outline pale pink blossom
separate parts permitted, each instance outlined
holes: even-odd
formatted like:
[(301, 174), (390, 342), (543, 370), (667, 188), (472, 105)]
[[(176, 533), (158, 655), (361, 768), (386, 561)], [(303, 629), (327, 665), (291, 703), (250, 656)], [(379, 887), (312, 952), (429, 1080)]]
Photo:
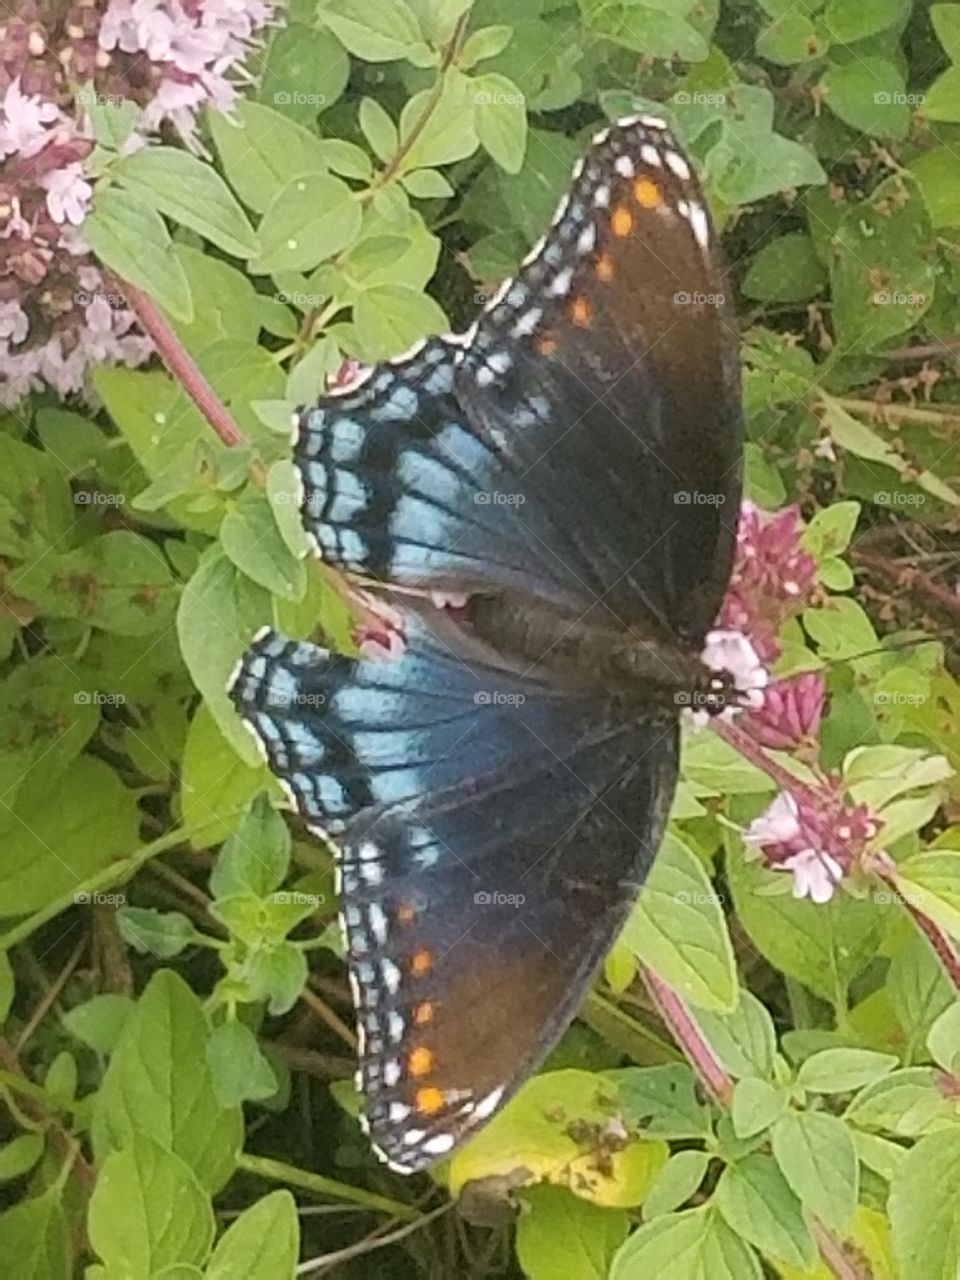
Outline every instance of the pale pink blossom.
[(821, 905), (829, 901), (843, 876), (843, 869), (838, 862), (827, 853), (810, 849), (805, 849), (784, 861), (781, 867), (793, 873), (793, 897), (798, 898), (809, 897), (815, 903)]
[(798, 805), (792, 794), (785, 791), (779, 794), (767, 809), (750, 824), (743, 836), (744, 843), (751, 846), (760, 847), (771, 844), (786, 844), (794, 840), (800, 833)]
[(81, 163), (72, 163), (60, 169), (56, 169), (42, 176), (38, 183), (47, 191), (46, 202), (49, 213), (54, 222), (61, 224), (66, 222), (76, 226), (80, 225), (88, 212), (94, 189), (85, 178)]
[(25, 95), (21, 90), (19, 76), (8, 85), (0, 107), (0, 158), (16, 153), (28, 159), (41, 150), (54, 135), (50, 126), (62, 119), (59, 109), (54, 102), (44, 101), (37, 95)]

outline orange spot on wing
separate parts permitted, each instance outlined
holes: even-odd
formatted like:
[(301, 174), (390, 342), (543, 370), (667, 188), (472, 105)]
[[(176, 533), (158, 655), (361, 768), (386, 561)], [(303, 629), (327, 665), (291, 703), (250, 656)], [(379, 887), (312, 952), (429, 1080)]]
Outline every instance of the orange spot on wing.
[(548, 356), (553, 353), (557, 346), (557, 339), (548, 335), (540, 339), (538, 343), (538, 349), (541, 355)]
[(660, 188), (657, 183), (647, 176), (637, 178), (633, 188), (635, 198), (642, 208), (651, 209), (658, 207), (662, 202), (663, 196)]
[(442, 1090), (434, 1086), (426, 1086), (416, 1091), (415, 1097), (415, 1106), (418, 1111), (425, 1114), (433, 1114), (443, 1107), (445, 1100), (445, 1096)]
[(571, 305), (570, 312), (573, 322), (580, 327), (586, 327), (590, 325), (593, 317), (593, 312), (592, 307), (588, 299), (584, 296), (578, 296)]
[(411, 961), (411, 970), (416, 975), (422, 975), (429, 971), (433, 963), (433, 955), (429, 950), (423, 949), (414, 954)]
[(398, 908), (397, 915), (399, 922), (404, 924), (409, 923), (413, 920), (416, 913), (413, 905), (408, 902), (402, 902)]
[(612, 258), (609, 254), (602, 254), (597, 260), (595, 269), (597, 277), (603, 282), (608, 282), (613, 279), (615, 272), (614, 262)]
[(632, 212), (624, 205), (620, 205), (613, 212), (611, 219), (611, 227), (615, 235), (619, 237), (625, 237), (632, 232), (635, 222)]
[(414, 1012), (414, 1020), (419, 1025), (423, 1025), (432, 1021), (434, 1013), (434, 1004), (430, 1002), (423, 1002), (416, 1006)]
[(428, 1073), (433, 1067), (435, 1059), (433, 1053), (425, 1046), (418, 1046), (411, 1051), (408, 1057), (408, 1070), (412, 1076), (422, 1076)]

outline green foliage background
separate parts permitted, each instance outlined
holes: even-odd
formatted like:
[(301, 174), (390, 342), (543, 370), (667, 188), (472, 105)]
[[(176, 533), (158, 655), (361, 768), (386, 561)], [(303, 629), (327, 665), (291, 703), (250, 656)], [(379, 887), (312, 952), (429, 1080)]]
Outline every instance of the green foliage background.
[[(246, 443), (228, 449), (164, 368), (98, 370), (98, 413), (39, 397), (0, 421), (0, 1016), (7, 1018), (0, 1048), (0, 1270), (26, 1280), (292, 1276), (297, 1260), (331, 1255), (324, 1275), (745, 1279), (762, 1275), (952, 1278), (960, 1261), (960, 1010), (957, 991), (904, 907), (909, 901), (960, 942), (960, 832), (957, 827), (960, 698), (950, 658), (957, 623), (960, 228), (960, 5), (881, 0), (291, 0), (235, 119), (207, 117), (208, 159), (167, 143), (120, 156), (131, 122), (120, 105), (95, 107), (99, 184), (84, 234), (106, 267), (147, 293), (243, 432)], [(396, 354), (425, 333), (463, 324), (544, 229), (575, 157), (601, 119), (646, 106), (667, 112), (696, 159), (725, 236), (743, 332), (748, 495), (764, 508), (800, 501), (820, 576), (820, 602), (788, 626), (779, 673), (826, 667), (832, 697), (820, 755), (881, 818), (899, 892), (862, 883), (817, 908), (745, 855), (738, 831), (770, 801), (774, 784), (711, 733), (689, 741), (670, 837), (601, 983), (543, 1074), (434, 1181), (399, 1179), (375, 1163), (353, 1119), (352, 1043), (328, 850), (278, 816), (279, 794), (227, 701), (225, 683), (253, 631), (266, 622), (349, 647), (349, 610), (335, 583), (305, 559), (287, 442), (290, 414), (351, 356), (367, 362)], [(637, 976), (643, 965), (681, 994), (736, 1086), (727, 1106), (710, 1104), (659, 1023)], [(947, 627), (946, 645), (884, 646), (881, 635)]]

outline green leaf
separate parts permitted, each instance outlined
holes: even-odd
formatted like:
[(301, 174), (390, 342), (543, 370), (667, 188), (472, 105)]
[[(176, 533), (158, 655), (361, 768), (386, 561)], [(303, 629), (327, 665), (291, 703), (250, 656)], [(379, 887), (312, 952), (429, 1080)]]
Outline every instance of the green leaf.
[(304, 951), (292, 943), (283, 942), (278, 945), (261, 947), (249, 960), (247, 972), (248, 981), (253, 998), (267, 1000), (269, 1013), (276, 1016), (289, 1011), (299, 998), (307, 979), (307, 964)]
[(610, 1081), (619, 1091), (620, 1103), (625, 1121), (629, 1126), (642, 1130), (646, 1135), (676, 1140), (706, 1138), (711, 1130), (710, 1114), (696, 1095), (695, 1078), (690, 1068), (683, 1063), (646, 1068), (628, 1068), (605, 1072), (603, 1078)]
[(315, 122), (318, 113), (329, 109), (342, 95), (349, 77), (350, 63), (342, 45), (331, 32), (314, 28), (304, 23), (292, 22), (275, 32), (269, 46), (262, 74), (258, 96), (260, 101), (307, 128)]
[(931, 850), (913, 856), (899, 865), (896, 875), (897, 888), (906, 902), (929, 917), (952, 937), (960, 939), (960, 852), (947, 850)]
[(172, 252), (172, 242), (161, 215), (142, 199), (127, 191), (101, 185), (96, 190), (93, 210), (84, 222), (84, 237), (100, 261), (120, 277), (145, 291), (176, 319), (189, 322), (193, 315), (191, 294), (183, 268)]
[(236, 567), (259, 585), (286, 599), (300, 600), (306, 589), (306, 570), (303, 562), (292, 555), (280, 532), (270, 503), (264, 495), (250, 485), (227, 513), (220, 528), (220, 540), (223, 550)]
[(833, 240), (831, 281), (834, 298), (834, 319), (837, 337), (846, 349), (859, 352), (880, 350), (892, 338), (914, 326), (933, 301), (937, 281), (931, 254), (932, 230), (924, 201), (915, 184), (898, 176), (879, 185), (868, 203), (860, 203), (845, 215)]
[(812, 20), (807, 14), (792, 8), (778, 16), (761, 34), (757, 41), (756, 52), (763, 58), (784, 66), (811, 62), (823, 57), (829, 48), (829, 41), (820, 22)]
[(379, 0), (375, 7), (364, 0), (324, 0), (318, 16), (334, 33), (348, 50), (358, 58), (367, 62), (392, 61), (412, 57), (420, 66), (425, 55), (429, 58), (429, 50), (425, 43), (415, 14), (405, 0)]
[(809, 1091), (819, 1093), (844, 1093), (859, 1089), (880, 1079), (898, 1066), (898, 1060), (895, 1056), (864, 1049), (850, 1048), (825, 1049), (807, 1058), (800, 1067), (797, 1077), (797, 1085)]
[(458, 1196), (462, 1187), (473, 1179), (511, 1175), (520, 1186), (516, 1171), (521, 1170), (524, 1184), (541, 1181), (571, 1189), (576, 1195), (601, 1205), (622, 1208), (641, 1203), (668, 1155), (666, 1142), (629, 1139), (621, 1150), (611, 1153), (609, 1166), (602, 1175), (578, 1131), (605, 1125), (617, 1104), (616, 1086), (611, 1079), (578, 1069), (543, 1073), (527, 1081), (518, 1093), (476, 1138), (455, 1153), (450, 1164), (449, 1185), (451, 1194)]
[(735, 963), (720, 899), (697, 857), (674, 835), (668, 832), (639, 900), (620, 938), (629, 948), (685, 998), (706, 1009), (723, 1012), (735, 1008), (738, 992)]
[(129, 856), (138, 845), (140, 819), (135, 793), (123, 785), (114, 770), (100, 760), (87, 756), (77, 759), (57, 782), (57, 805), (35, 808), (20, 804), (0, 817), (0, 839), (3, 845), (3, 858), (0, 867), (0, 914), (19, 915), (38, 910), (62, 894), (77, 890), (82, 882), (119, 859)]
[(736, 1077), (756, 1076), (769, 1079), (773, 1074), (777, 1047), (776, 1034), (770, 1012), (750, 991), (741, 990), (738, 1006), (730, 1014), (716, 1014), (701, 1010), (698, 1015), (698, 1021), (712, 1048), (729, 1072)]
[(362, 218), (361, 206), (345, 182), (329, 174), (306, 174), (295, 179), (280, 191), (265, 212), (259, 228), (261, 246), (259, 259), (250, 267), (256, 273), (270, 273), (288, 270), (309, 270), (349, 246), (359, 234)]
[(847, 1231), (856, 1208), (859, 1194), (859, 1165), (850, 1130), (843, 1120), (823, 1112), (810, 1111), (786, 1115), (774, 1126), (772, 1134), (773, 1153), (790, 1187), (807, 1208), (825, 1223), (842, 1233)]
[(237, 893), (247, 892), (265, 898), (282, 884), (288, 872), (290, 860), (291, 839), (288, 827), (265, 794), (261, 793), (255, 798), (237, 831), (223, 844), (210, 878), (210, 889), (216, 899)]
[(400, 285), (383, 285), (365, 290), (358, 299), (354, 309), (356, 331), (365, 356), (370, 360), (382, 359), (406, 349), (426, 334), (444, 331), (447, 327), (446, 316), (436, 302), (426, 293)]
[(259, 213), (264, 213), (280, 192), (300, 175), (322, 172), (327, 168), (327, 155), (323, 143), (315, 133), (288, 119), (281, 113), (259, 103), (241, 100), (230, 116), (212, 110), (208, 115), (212, 136), (227, 179), (245, 204)]
[(491, 73), (474, 78), (475, 125), (478, 139), (494, 160), (508, 173), (517, 174), (523, 166), (527, 139), (527, 117), (524, 96), (515, 83), (502, 75)]
[(629, 1237), (616, 1256), (609, 1274), (611, 1280), (638, 1280), (645, 1277), (669, 1276), (671, 1280), (761, 1280), (761, 1269), (753, 1251), (732, 1232), (720, 1216), (710, 1207), (702, 1207), (677, 1214), (664, 1215), (641, 1227)]
[(708, 45), (693, 25), (691, 11), (695, 8), (694, 0), (676, 0), (672, 3), (658, 3), (654, 0), (578, 0), (585, 21), (592, 32), (638, 53), (665, 60), (675, 57), (691, 62), (701, 61), (707, 57)]
[(399, 128), (400, 143), (409, 145), (399, 172), (404, 173), (423, 168), (432, 168), (466, 158), (474, 153), (478, 145), (474, 96), (476, 82), (458, 72), (448, 73), (438, 99), (431, 90), (423, 90), (408, 101), (401, 114)]
[(462, 68), (469, 69), (479, 62), (496, 57), (507, 47), (513, 35), (514, 28), (507, 25), (500, 24), (481, 28), (471, 34), (465, 42), (458, 61)]
[(179, 912), (162, 912), (155, 909), (124, 906), (118, 911), (118, 922), (122, 936), (140, 954), (152, 955), (159, 959), (170, 959), (181, 953), (196, 937), (194, 927), (189, 918)]
[(899, 27), (905, 24), (911, 9), (911, 0), (875, 0), (867, 6), (859, 0), (828, 0), (823, 16), (826, 26), (835, 40), (840, 43), (849, 44), (866, 38), (895, 26)]
[(859, 57), (853, 61), (832, 66), (824, 76), (822, 83), (828, 105), (839, 118), (856, 130), (873, 136), (900, 139), (906, 136), (911, 120), (903, 76), (893, 62), (877, 57)]
[(423, 169), (407, 173), (402, 180), (403, 186), (410, 195), (416, 198), (445, 198), (454, 194), (454, 190), (444, 176), (435, 169)]
[(228, 698), (226, 689), (238, 662), (252, 635), (269, 615), (269, 597), (236, 568), (218, 548), (212, 546), (203, 556), (195, 573), (184, 588), (177, 617), (177, 629), (184, 660), (194, 682), (204, 698), (221, 731), (245, 762), (258, 767), (262, 760)]
[(146, 203), (209, 240), (226, 252), (240, 258), (253, 258), (258, 250), (257, 236), (239, 203), (212, 165), (183, 150), (162, 146), (147, 146), (120, 160), (114, 167), (113, 174)]
[(933, 1069), (923, 1067), (895, 1070), (860, 1092), (847, 1109), (846, 1118), (854, 1125), (868, 1130), (879, 1129), (903, 1137), (916, 1137), (956, 1121), (955, 1105), (937, 1086)]
[(644, 1203), (643, 1210), (645, 1220), (650, 1221), (654, 1218), (676, 1210), (692, 1197), (702, 1183), (709, 1164), (709, 1158), (704, 1151), (684, 1150), (672, 1156), (658, 1174)]
[(0, 1184), (20, 1177), (32, 1169), (43, 1154), (45, 1143), (44, 1137), (38, 1133), (26, 1133), (17, 1136), (0, 1148)]
[(362, 132), (376, 155), (384, 163), (388, 162), (396, 152), (399, 146), (399, 135), (397, 127), (381, 104), (375, 98), (365, 97), (360, 101), (359, 114), (359, 121)]
[(782, 303), (806, 301), (821, 292), (826, 284), (826, 273), (815, 251), (810, 236), (803, 232), (791, 232), (769, 243), (755, 256), (743, 284), (744, 294), (762, 301)]
[(854, 535), (861, 510), (861, 504), (855, 500), (833, 503), (817, 511), (805, 529), (801, 540), (802, 546), (819, 560), (825, 557), (841, 555), (848, 547)]
[(917, 182), (923, 195), (932, 225), (936, 229), (960, 225), (960, 158), (951, 147), (941, 146), (923, 152), (911, 162), (909, 168)]
[(518, 1221), (516, 1243), (517, 1257), (526, 1275), (533, 1280), (552, 1280), (560, 1274), (569, 1280), (605, 1280), (612, 1257), (627, 1235), (629, 1224), (626, 1212), (599, 1207), (560, 1188), (544, 1186), (529, 1189), (523, 1196), (524, 1209)]
[(816, 1256), (816, 1245), (798, 1200), (772, 1157), (760, 1154), (752, 1154), (725, 1169), (715, 1190), (714, 1203), (732, 1231), (753, 1245), (766, 1256), (802, 1270), (811, 1268)]
[(218, 1190), (231, 1177), (242, 1140), (242, 1115), (239, 1108), (221, 1109), (214, 1089), (207, 1059), (209, 1032), (199, 999), (180, 977), (168, 969), (155, 972), (126, 1022), (95, 1101), (92, 1133), (99, 1164), (113, 1149), (128, 1148), (135, 1137), (144, 1135), (169, 1152), (179, 1155), (209, 1193)]
[(89, 82), (77, 91), (74, 99), (89, 115), (95, 140), (103, 147), (119, 152), (136, 127), (141, 116), (141, 109), (136, 102), (129, 98), (124, 98), (119, 102), (111, 101), (108, 95), (98, 93), (93, 83)]
[(69, 1032), (98, 1053), (106, 1055), (112, 1053), (127, 1019), (134, 1007), (134, 1001), (128, 996), (112, 993), (105, 993), (96, 996), (66, 1011), (62, 1017), (62, 1022)]
[(277, 1092), (278, 1082), (271, 1067), (261, 1051), (256, 1037), (248, 1027), (235, 1019), (222, 1024), (214, 1029), (207, 1048), (207, 1055), (214, 1087), (221, 1106), (225, 1108), (235, 1107), (246, 1101), (255, 1101), (270, 1097)]
[(207, 707), (201, 704), (190, 723), (182, 763), (180, 800), (183, 822), (191, 828), (194, 848), (206, 849), (236, 830), (249, 803), (262, 790), (267, 789), (276, 802), (282, 801), (282, 791), (242, 726), (235, 726), (236, 732), (242, 735), (242, 745), (256, 763), (249, 766), (222, 733)]
[(894, 1250), (901, 1280), (953, 1280), (960, 1265), (960, 1225), (956, 1208), (960, 1202), (960, 1132), (955, 1127), (923, 1138), (902, 1159), (893, 1178), (888, 1202)]
[(209, 1254), (216, 1228), (210, 1198), (186, 1163), (178, 1156), (144, 1134), (134, 1134), (122, 1151), (111, 1153), (102, 1165), (90, 1202), (88, 1224), (90, 1243), (106, 1265), (119, 1275), (149, 1277), (174, 1264), (202, 1264)]
[(5, 950), (0, 950), (0, 1027), (4, 1024), (11, 1008), (15, 992), (15, 984), (14, 977), (8, 954)]
[(931, 1026), (927, 1041), (928, 1046), (935, 1061), (946, 1071), (955, 1077), (960, 1066), (960, 1003), (954, 1003), (944, 1010)]
[(763, 1080), (753, 1077), (746, 1077), (735, 1084), (731, 1114), (734, 1131), (739, 1139), (748, 1139), (768, 1128), (785, 1114), (788, 1102), (786, 1093)]
[(0, 1270), (18, 1280), (62, 1280), (70, 1274), (67, 1227), (63, 1206), (63, 1189), (55, 1184), (39, 1196), (28, 1198), (0, 1215)]
[(277, 1190), (261, 1198), (247, 1208), (230, 1226), (218, 1242), (204, 1274), (205, 1280), (293, 1280), (299, 1255), (299, 1222), (295, 1200), (288, 1190)]

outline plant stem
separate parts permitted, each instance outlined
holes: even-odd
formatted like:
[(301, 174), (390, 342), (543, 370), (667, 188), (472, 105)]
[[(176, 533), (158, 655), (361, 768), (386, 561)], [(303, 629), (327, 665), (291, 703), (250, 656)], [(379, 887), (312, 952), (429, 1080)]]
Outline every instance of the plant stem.
[(854, 413), (869, 414), (874, 417), (896, 421), (901, 420), (944, 426), (960, 425), (960, 415), (941, 411), (937, 409), (916, 407), (897, 403), (882, 403), (874, 400), (844, 397), (836, 397), (833, 402)]
[(159, 308), (147, 294), (124, 279), (122, 289), (145, 332), (152, 338), (165, 365), (191, 398), (196, 406), (224, 444), (229, 447), (238, 447), (247, 445), (246, 438), (170, 325)]
[(237, 1168), (270, 1181), (282, 1182), (309, 1192), (340, 1200), (363, 1205), (374, 1211), (386, 1213), (406, 1221), (416, 1220), (420, 1215), (413, 1206), (352, 1185), (340, 1182), (272, 1158), (253, 1155), (244, 1152), (238, 1157)]
[(650, 969), (644, 966), (642, 972), (644, 980), (653, 1002), (664, 1023), (669, 1029), (713, 1100), (724, 1107), (730, 1105), (733, 1093), (733, 1081), (707, 1041), (687, 1006), (676, 992)]

